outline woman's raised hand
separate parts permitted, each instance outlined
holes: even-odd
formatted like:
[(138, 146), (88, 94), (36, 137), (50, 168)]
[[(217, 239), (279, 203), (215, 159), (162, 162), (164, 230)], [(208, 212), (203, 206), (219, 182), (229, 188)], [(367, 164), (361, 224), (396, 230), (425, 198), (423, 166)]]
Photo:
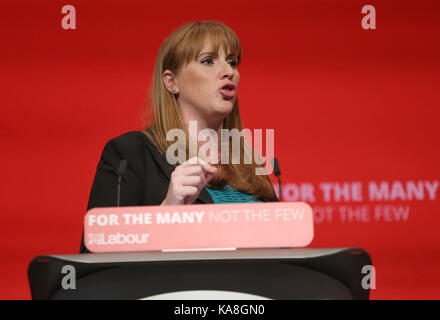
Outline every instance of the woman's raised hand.
[(177, 166), (172, 173), (170, 183), (166, 197), (161, 205), (175, 205), (192, 204), (197, 198), (202, 190), (210, 181), (215, 175), (217, 171), (216, 167), (210, 165), (205, 161), (197, 157), (195, 157)]

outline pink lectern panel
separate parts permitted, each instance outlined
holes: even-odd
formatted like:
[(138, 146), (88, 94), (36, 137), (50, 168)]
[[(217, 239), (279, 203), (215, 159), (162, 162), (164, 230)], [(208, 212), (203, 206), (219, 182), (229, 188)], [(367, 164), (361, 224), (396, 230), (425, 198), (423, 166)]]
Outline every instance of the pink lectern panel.
[(314, 233), (312, 208), (308, 204), (301, 202), (271, 203), (213, 204), (172, 206), (148, 206), (95, 208), (88, 211), (85, 217), (85, 245), (91, 252), (151, 251), (156, 250), (221, 248), (253, 248), (276, 247), (305, 247), (312, 241)]

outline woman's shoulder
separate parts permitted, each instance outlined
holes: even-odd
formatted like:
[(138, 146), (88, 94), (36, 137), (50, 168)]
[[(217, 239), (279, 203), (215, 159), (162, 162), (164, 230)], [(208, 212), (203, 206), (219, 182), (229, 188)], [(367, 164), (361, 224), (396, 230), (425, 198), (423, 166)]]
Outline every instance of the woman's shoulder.
[(129, 131), (114, 138), (108, 141), (104, 149), (103, 155), (107, 155), (107, 158), (112, 158), (116, 164), (123, 159), (127, 160), (131, 167), (139, 168), (139, 172), (143, 171), (152, 166), (156, 167), (160, 167), (165, 174), (170, 175), (174, 167), (168, 164), (165, 156), (161, 154), (150, 139), (145, 133), (145, 131)]
[(130, 151), (132, 152), (137, 150), (140, 151), (144, 149), (146, 145), (151, 145), (152, 143), (143, 131), (129, 131), (113, 138), (109, 140), (106, 144), (106, 146), (109, 145), (121, 150), (122, 151)]
[(139, 160), (144, 158), (146, 149), (151, 149), (152, 144), (143, 131), (129, 131), (113, 138), (107, 141), (105, 145), (103, 153), (114, 158), (130, 160)]

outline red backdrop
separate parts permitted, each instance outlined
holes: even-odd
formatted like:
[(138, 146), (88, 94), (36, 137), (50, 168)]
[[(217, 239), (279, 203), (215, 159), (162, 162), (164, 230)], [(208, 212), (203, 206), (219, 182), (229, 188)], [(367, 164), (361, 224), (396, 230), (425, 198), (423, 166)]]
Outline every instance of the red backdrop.
[[(83, 219), (92, 181), (102, 149), (106, 141), (127, 131), (140, 129), (142, 104), (151, 81), (155, 55), (165, 37), (181, 24), (196, 20), (216, 19), (232, 27), (239, 37), (243, 48), (239, 94), (242, 116), (246, 128), (275, 128), (275, 151), (281, 166), (285, 200), (308, 200), (315, 210), (315, 238), (310, 247), (362, 247), (370, 253), (376, 270), (376, 289), (372, 291), (371, 298), (440, 298), (439, 253), (439, 182), (440, 178), (439, 125), (439, 26), (440, 6), (438, 1), (284, 1), (256, 2), (146, 1), (2, 1), (0, 8), (1, 49), (0, 54), (2, 115), (0, 119), (2, 178), (0, 298), (30, 298), (27, 277), (27, 267), (32, 258), (41, 254), (71, 254), (79, 251)], [(377, 19), (376, 30), (363, 30), (361, 7), (367, 4), (375, 5)], [(68, 3), (76, 8), (76, 30), (63, 30), (61, 8)], [(390, 191), (373, 192), (381, 184)], [(308, 194), (300, 191), (313, 191), (313, 198), (304, 198)], [(353, 185), (354, 195), (348, 192)]]

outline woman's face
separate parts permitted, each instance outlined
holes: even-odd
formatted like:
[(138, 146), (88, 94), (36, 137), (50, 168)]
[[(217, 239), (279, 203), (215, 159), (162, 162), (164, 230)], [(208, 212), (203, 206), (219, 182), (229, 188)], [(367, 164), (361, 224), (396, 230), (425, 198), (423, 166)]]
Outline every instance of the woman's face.
[(183, 67), (175, 77), (175, 82), (178, 92), (178, 96), (177, 100), (183, 116), (187, 120), (202, 120), (206, 124), (220, 122), (232, 111), (237, 95), (237, 88), (240, 80), (240, 76), (237, 67), (237, 59), (234, 54), (226, 52), (221, 48), (218, 52), (211, 52), (210, 47), (210, 43), (206, 42), (204, 47), (196, 58), (187, 65)]

